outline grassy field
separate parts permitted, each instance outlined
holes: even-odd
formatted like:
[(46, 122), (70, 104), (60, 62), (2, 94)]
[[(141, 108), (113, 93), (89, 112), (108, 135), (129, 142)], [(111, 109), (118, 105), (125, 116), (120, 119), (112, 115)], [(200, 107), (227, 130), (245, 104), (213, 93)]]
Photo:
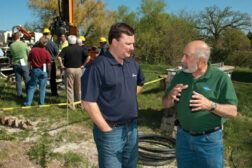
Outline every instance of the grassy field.
[[(20, 146), (19, 144), (27, 141), (27, 138), (37, 137), (36, 141), (29, 141), (29, 145), (25, 154), (32, 162), (42, 167), (45, 167), (55, 160), (61, 163), (62, 167), (96, 167), (94, 164), (89, 162), (87, 158), (74, 151), (65, 153), (61, 153), (53, 152), (53, 148), (57, 147), (67, 142), (81, 142), (92, 137), (92, 122), (87, 115), (84, 110), (78, 109), (74, 111), (70, 110), (64, 107), (36, 108), (25, 110), (16, 110), (0, 112), (0, 116), (10, 116), (20, 119), (28, 119), (36, 123), (36, 130), (28, 130), (10, 131), (9, 127), (0, 126), (0, 143), (6, 142)], [(234, 85), (239, 101), (238, 109), (239, 113), (236, 119), (232, 120), (228, 120), (225, 124), (224, 131), (225, 159), (232, 168), (231, 154), (234, 162), (238, 167), (252, 167), (252, 103), (252, 83), (248, 83), (233, 81)], [(159, 89), (159, 82), (144, 86), (143, 91), (138, 95), (139, 111), (139, 128), (140, 132), (167, 135), (167, 133), (160, 130), (163, 108), (160, 100), (165, 92)], [(0, 84), (0, 107), (21, 107), (25, 101), (16, 97), (15, 84), (2, 80)], [(166, 74), (166, 70), (169, 66), (159, 65), (146, 65), (144, 63), (141, 67), (146, 78), (146, 82), (156, 79), (162, 74)], [(59, 97), (51, 97), (47, 95), (45, 100), (46, 104), (53, 104), (66, 102), (65, 91), (62, 90)], [(10, 160), (13, 155), (10, 150), (0, 150), (0, 168), (4, 161)], [(66, 129), (67, 125), (84, 128), (81, 131), (76, 129), (70, 130)], [(32, 104), (37, 105), (37, 92)], [(51, 133), (56, 130), (62, 130), (53, 135)], [(85, 134), (81, 133), (83, 130)]]

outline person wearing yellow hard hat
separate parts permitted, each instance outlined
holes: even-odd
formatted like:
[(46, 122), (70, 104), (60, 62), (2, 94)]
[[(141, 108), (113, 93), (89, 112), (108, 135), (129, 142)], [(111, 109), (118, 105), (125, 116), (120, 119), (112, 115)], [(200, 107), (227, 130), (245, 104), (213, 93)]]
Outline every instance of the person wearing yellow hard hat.
[(84, 36), (80, 36), (80, 37), (83, 43), (84, 41), (85, 43), (86, 39)]
[[(46, 49), (50, 54), (52, 62), (51, 63), (51, 74), (50, 78), (51, 94), (53, 96), (58, 96), (57, 90), (56, 75), (56, 69), (55, 60), (58, 54), (59, 54), (59, 50), (57, 44), (51, 40), (51, 32), (48, 28), (44, 28), (43, 31), (43, 35), (48, 41), (45, 47)], [(38, 42), (36, 42), (33, 47), (38, 47)]]
[(80, 38), (82, 41), (82, 46), (81, 44), (82, 47), (85, 51), (86, 52), (88, 53), (88, 48), (86, 44), (86, 38), (84, 36), (80, 36)]
[(48, 28), (44, 28), (43, 33), (44, 34), (50, 34), (51, 33), (49, 29)]
[(107, 41), (105, 37), (100, 37), (100, 43), (99, 41), (100, 45), (100, 52), (98, 56), (102, 55), (108, 50)]

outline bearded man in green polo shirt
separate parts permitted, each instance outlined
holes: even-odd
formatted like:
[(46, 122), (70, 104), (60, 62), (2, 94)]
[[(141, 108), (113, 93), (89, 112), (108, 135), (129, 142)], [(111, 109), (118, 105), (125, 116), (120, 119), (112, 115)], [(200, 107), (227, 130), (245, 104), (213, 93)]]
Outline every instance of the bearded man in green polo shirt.
[(189, 168), (197, 167), (200, 168), (223, 168), (224, 152), (222, 134), (222, 125), (226, 120), (226, 118), (235, 118), (237, 114), (237, 107), (238, 101), (231, 81), (227, 74), (217, 68), (212, 66), (208, 61), (210, 56), (210, 47), (203, 41), (198, 40), (190, 42), (186, 45), (183, 51), (183, 55), (181, 60), (182, 70), (177, 72), (172, 81), (163, 98), (163, 105), (167, 108), (177, 105), (177, 114), (178, 128), (176, 140), (176, 156), (178, 167)]

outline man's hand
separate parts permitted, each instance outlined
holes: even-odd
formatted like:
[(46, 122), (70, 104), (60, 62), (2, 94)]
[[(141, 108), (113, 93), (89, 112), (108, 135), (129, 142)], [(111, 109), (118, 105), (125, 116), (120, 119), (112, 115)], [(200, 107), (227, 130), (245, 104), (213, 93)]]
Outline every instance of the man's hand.
[(60, 68), (61, 70), (65, 70), (66, 69), (64, 65), (61, 65)]
[(162, 102), (164, 106), (164, 107), (169, 108), (173, 106), (174, 106), (174, 101), (179, 101), (179, 96), (181, 96), (182, 89), (183, 90), (188, 88), (188, 85), (178, 84), (168, 93), (170, 94), (166, 95), (162, 98)]
[(168, 97), (169, 95), (172, 99), (174, 103), (174, 101), (179, 101), (179, 98), (177, 97), (181, 96), (182, 89), (183, 90), (188, 88), (188, 85), (178, 84), (169, 92)]
[(194, 91), (193, 92), (192, 99), (190, 101), (190, 105), (188, 106), (193, 107), (192, 110), (192, 111), (205, 110), (209, 110), (209, 111), (211, 110), (211, 106), (213, 102), (207, 99), (207, 98), (200, 94)]

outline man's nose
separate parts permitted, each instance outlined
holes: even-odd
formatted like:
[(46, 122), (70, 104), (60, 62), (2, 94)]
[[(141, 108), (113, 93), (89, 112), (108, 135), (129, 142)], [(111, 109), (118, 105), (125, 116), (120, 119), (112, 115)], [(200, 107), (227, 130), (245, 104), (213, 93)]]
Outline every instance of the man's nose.
[(181, 59), (181, 63), (185, 62), (185, 56), (183, 55)]
[(130, 46), (130, 50), (134, 51), (132, 50), (134, 50), (134, 46), (133, 44)]

